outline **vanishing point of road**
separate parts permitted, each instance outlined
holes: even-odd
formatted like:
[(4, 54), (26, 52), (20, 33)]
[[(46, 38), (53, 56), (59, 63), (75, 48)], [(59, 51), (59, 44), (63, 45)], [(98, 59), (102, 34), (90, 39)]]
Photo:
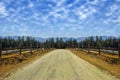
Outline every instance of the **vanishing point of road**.
[(117, 80), (117, 79), (106, 71), (100, 69), (91, 64), (84, 60), (78, 57), (68, 50), (60, 49), (56, 50), (55, 50), (49, 53), (42, 57), (43, 58), (38, 59), (32, 63), (23, 67), (19, 69), (15, 72), (11, 73), (11, 75), (4, 79), (7, 80)]

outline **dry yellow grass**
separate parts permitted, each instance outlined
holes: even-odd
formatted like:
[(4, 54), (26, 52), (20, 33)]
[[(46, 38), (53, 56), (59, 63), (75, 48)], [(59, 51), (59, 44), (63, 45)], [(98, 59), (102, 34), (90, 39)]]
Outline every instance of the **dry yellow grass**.
[[(17, 56), (19, 55), (19, 51), (18, 53), (14, 54), (16, 53), (7, 55), (2, 55), (2, 58), (8, 58), (12, 57)], [(22, 54), (27, 54), (31, 51), (23, 51)], [(34, 52), (38, 50), (33, 50), (32, 52), (34, 53)]]
[[(7, 64), (0, 66), (0, 80), (3, 80), (4, 77), (8, 76), (10, 72), (18, 68), (24, 66), (22, 65), (26, 65), (41, 57), (47, 53), (53, 50), (46, 50), (48, 51), (44, 51), (42, 52), (40, 51), (36, 52), (38, 51), (33, 51), (33, 55), (29, 57), (28, 57), (23, 61), (19, 63), (13, 64)], [(12, 59), (10, 58), (14, 59), (14, 57), (20, 57), (25, 55), (26, 54), (30, 54), (25, 52), (24, 54), (23, 52), (21, 56), (12, 54), (10, 55), (5, 56), (1, 57), (3, 58)]]
[(114, 65), (116, 64), (113, 65), (108, 63), (100, 58), (100, 56), (96, 55), (98, 56), (93, 57), (87, 54), (86, 52), (74, 50), (75, 49), (70, 49), (73, 53), (87, 61), (97, 66), (97, 67), (101, 67), (99, 68), (104, 69), (111, 73), (111, 74), (117, 76), (115, 77), (120, 78), (120, 65)]

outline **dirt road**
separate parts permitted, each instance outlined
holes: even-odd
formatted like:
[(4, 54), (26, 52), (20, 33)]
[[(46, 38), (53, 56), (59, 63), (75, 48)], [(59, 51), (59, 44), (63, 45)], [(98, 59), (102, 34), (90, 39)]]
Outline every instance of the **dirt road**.
[(4, 79), (7, 80), (117, 80), (116, 78), (111, 75), (106, 71), (101, 70), (93, 65), (78, 57), (71, 52), (67, 50), (66, 50), (58, 49), (60, 50), (55, 50), (46, 55), (40, 59), (38, 59), (32, 63), (22, 68), (17, 70), (16, 72), (12, 73), (11, 74), (8, 78)]

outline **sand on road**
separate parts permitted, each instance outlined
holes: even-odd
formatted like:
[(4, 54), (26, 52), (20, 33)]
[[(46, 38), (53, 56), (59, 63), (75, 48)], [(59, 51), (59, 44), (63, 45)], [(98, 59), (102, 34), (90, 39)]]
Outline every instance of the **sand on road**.
[(32, 63), (23, 67), (23, 68), (18, 69), (16, 72), (11, 73), (11, 75), (4, 79), (7, 80), (117, 80), (117, 79), (106, 71), (100, 69), (91, 64), (84, 60), (78, 57), (68, 50), (60, 49), (57, 50), (55, 50), (49, 53), (42, 57), (43, 58), (38, 59)]

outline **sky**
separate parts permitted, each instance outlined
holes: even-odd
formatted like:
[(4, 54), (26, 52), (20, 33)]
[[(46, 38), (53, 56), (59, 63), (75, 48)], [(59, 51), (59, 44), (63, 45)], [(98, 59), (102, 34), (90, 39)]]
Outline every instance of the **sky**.
[(120, 0), (0, 0), (0, 36), (25, 36), (42, 37), (46, 38), (47, 37), (77, 37), (96, 36), (96, 35), (101, 36), (105, 35), (108, 36), (120, 36)]

